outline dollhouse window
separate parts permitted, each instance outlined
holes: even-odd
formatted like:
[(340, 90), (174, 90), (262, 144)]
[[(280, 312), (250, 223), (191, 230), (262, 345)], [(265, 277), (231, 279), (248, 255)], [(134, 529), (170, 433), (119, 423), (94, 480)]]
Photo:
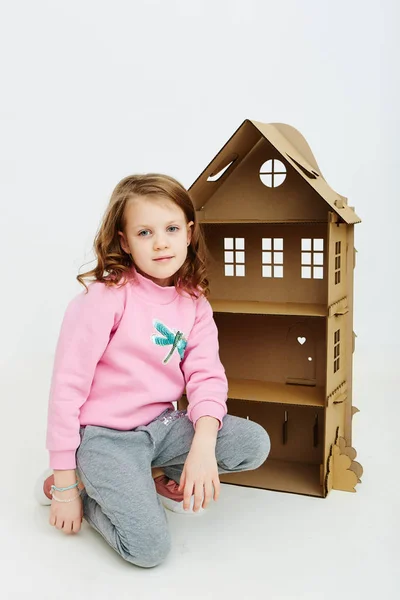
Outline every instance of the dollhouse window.
[(283, 278), (283, 238), (262, 238), (262, 277), (266, 277)]
[(301, 239), (301, 277), (311, 279), (323, 279), (323, 254), (324, 240), (319, 238), (312, 239), (306, 238)]
[(335, 373), (339, 370), (340, 366), (340, 329), (334, 332), (334, 373)]
[(245, 276), (245, 244), (244, 238), (224, 238), (224, 258), (225, 276)]
[(335, 245), (335, 284), (336, 284), (340, 283), (341, 279), (341, 243), (339, 240)]
[(259, 175), (262, 182), (265, 186), (270, 187), (277, 187), (283, 183), (286, 178), (286, 168), (284, 164), (280, 161), (276, 159), (270, 159), (261, 166)]
[(238, 155), (234, 155), (232, 160), (224, 167), (214, 174), (211, 174), (207, 179), (208, 182), (218, 181), (224, 174), (235, 161)]

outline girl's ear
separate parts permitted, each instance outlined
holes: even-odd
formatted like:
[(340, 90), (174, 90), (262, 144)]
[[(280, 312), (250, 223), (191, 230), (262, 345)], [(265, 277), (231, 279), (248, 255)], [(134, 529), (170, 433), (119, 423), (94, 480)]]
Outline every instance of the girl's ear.
[(126, 243), (124, 234), (120, 231), (118, 231), (118, 235), (120, 236), (120, 244), (124, 251), (129, 254), (130, 252), (130, 250), (127, 244)]
[(188, 245), (189, 245), (191, 240), (192, 234), (192, 227), (194, 224), (193, 220), (192, 222), (191, 220), (187, 225), (187, 237)]

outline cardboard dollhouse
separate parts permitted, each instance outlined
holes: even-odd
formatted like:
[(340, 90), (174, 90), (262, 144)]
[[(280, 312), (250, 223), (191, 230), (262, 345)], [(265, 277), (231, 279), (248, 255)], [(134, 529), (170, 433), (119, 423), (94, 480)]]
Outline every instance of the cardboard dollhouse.
[[(352, 359), (355, 337), (353, 330), (353, 270), (355, 266), (354, 227), (360, 220), (346, 198), (338, 194), (327, 184), (305, 139), (297, 130), (287, 124), (266, 124), (246, 119), (189, 189), (199, 217), (210, 253), (209, 275), (211, 295), (210, 299), (219, 333), (220, 356), (228, 377), (228, 413), (258, 422), (268, 431), (271, 441), (271, 452), (264, 464), (257, 470), (220, 476), (221, 482), (326, 498), (331, 489), (354, 491), (363, 471), (352, 445), (352, 416), (358, 409), (352, 406)], [(184, 395), (178, 403), (179, 409), (188, 406)]]

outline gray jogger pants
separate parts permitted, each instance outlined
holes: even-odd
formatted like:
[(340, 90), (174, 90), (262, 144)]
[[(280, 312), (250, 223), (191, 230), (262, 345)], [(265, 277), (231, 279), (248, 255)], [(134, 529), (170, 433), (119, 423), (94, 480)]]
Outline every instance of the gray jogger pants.
[[(151, 467), (162, 467), (168, 477), (179, 482), (186, 458), (190, 449), (194, 433), (193, 425), (186, 416), (186, 411), (168, 409), (146, 426), (139, 426), (132, 430), (124, 431), (90, 425), (80, 428), (81, 443), (76, 452), (77, 472), (85, 486), (82, 496), (84, 518), (95, 530), (99, 532), (110, 546), (127, 561), (142, 567), (152, 567), (161, 563), (170, 552), (171, 542), (166, 513), (157, 495), (151, 471)], [(270, 450), (270, 439), (264, 428), (255, 422), (228, 414), (224, 417), (222, 429), (218, 433), (215, 451), (219, 474), (257, 469), (266, 459)]]

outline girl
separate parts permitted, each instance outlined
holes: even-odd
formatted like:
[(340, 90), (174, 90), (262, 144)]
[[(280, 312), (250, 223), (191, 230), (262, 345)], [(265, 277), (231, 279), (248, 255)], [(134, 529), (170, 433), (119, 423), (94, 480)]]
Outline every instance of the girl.
[[(218, 474), (256, 469), (266, 460), (270, 450), (269, 436), (261, 426), (249, 420), (227, 415), (227, 378), (219, 357), (218, 334), (208, 296), (209, 290), (205, 267), (205, 243), (189, 193), (174, 179), (165, 175), (150, 174), (128, 176), (119, 183), (113, 192), (94, 243), (98, 266), (76, 279), (86, 288), (68, 304), (62, 324), (56, 351), (49, 399), (46, 447), (50, 457), (50, 469), (39, 480), (39, 490), (46, 503), (51, 504), (49, 523), (65, 533), (78, 533), (83, 517), (127, 561), (142, 567), (154, 567), (165, 559), (170, 549), (170, 536), (164, 506), (176, 511), (199, 511), (218, 498), (221, 489)], [(175, 410), (173, 405), (187, 388), (188, 410)], [(95, 277), (88, 288), (82, 280), (90, 275)]]

